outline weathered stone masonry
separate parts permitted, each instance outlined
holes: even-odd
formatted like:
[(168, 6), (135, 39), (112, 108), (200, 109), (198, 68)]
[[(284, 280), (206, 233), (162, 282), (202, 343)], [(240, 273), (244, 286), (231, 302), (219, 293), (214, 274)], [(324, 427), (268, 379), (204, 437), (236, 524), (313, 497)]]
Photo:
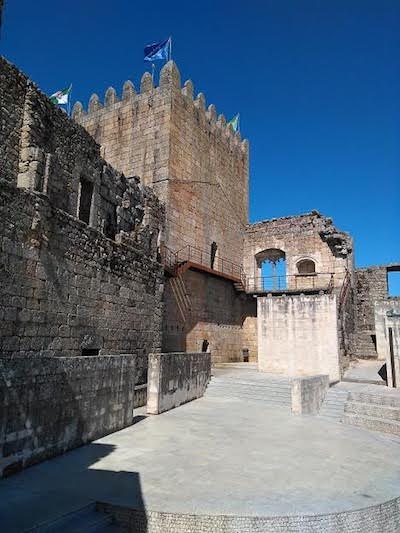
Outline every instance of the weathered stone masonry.
[[(209, 254), (213, 241), (217, 246), (217, 258), (227, 258), (240, 266), (242, 264), (244, 233), (248, 219), (248, 144), (229, 128), (223, 115), (217, 116), (215, 106), (211, 104), (206, 110), (204, 94), (200, 93), (195, 99), (193, 83), (188, 80), (182, 87), (178, 69), (172, 61), (161, 69), (159, 87), (153, 87), (151, 76), (146, 72), (141, 79), (140, 92), (136, 93), (132, 83), (125, 82), (120, 99), (112, 87), (107, 90), (103, 105), (96, 94), (91, 97), (86, 113), (80, 103), (75, 105), (73, 115), (101, 145), (104, 156), (117, 169), (130, 175), (139, 174), (166, 205), (166, 228), (162, 242), (174, 252), (191, 245)], [(163, 331), (163, 351), (199, 350), (204, 339), (210, 342), (214, 360), (237, 360), (241, 358), (242, 350), (252, 344), (252, 354), (254, 358), (254, 339), (242, 338), (244, 315), (249, 304), (233, 290), (232, 283), (197, 272), (187, 272), (178, 282), (166, 279), (165, 308)], [(180, 285), (183, 300), (191, 302), (183, 308), (177, 296), (176, 283)], [(211, 301), (200, 291), (212, 286), (216, 289)], [(250, 302), (251, 314), (255, 315), (255, 302)]]
[(3, 355), (14, 356), (72, 356), (81, 355), (83, 349), (96, 349), (102, 354), (135, 353), (143, 359), (143, 367), (148, 353), (160, 347), (161, 296), (162, 272), (159, 264), (149, 256), (143, 247), (116, 243), (66, 213), (51, 206), (46, 197), (2, 182), (0, 194), (0, 210), (3, 223), (0, 232), (2, 246), (0, 279), (1, 307), (1, 346)]
[(161, 349), (163, 273), (158, 250), (164, 223), (164, 210), (151, 189), (140, 185), (138, 178), (125, 176), (114, 169), (100, 157), (100, 148), (91, 136), (51, 103), (27, 78), (4, 59), (0, 59), (0, 162), (0, 337), (1, 363), (0, 464), (7, 474), (32, 463), (131, 424), (135, 383), (146, 381), (147, 354)]
[(130, 425), (133, 417), (134, 386), (137, 380), (136, 365), (136, 358), (129, 355), (116, 356), (84, 357), (38, 357), (0, 358), (0, 372), (2, 381), (0, 388), (0, 476), (8, 476), (22, 468), (59, 454)]

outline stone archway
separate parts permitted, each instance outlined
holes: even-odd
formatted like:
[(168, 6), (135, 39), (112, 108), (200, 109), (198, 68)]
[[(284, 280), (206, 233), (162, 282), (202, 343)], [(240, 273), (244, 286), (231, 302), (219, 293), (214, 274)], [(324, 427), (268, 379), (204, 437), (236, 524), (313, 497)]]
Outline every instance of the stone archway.
[(286, 269), (286, 254), (283, 250), (276, 248), (270, 248), (258, 252), (255, 256), (256, 283), (259, 290), (283, 290), (287, 288)]

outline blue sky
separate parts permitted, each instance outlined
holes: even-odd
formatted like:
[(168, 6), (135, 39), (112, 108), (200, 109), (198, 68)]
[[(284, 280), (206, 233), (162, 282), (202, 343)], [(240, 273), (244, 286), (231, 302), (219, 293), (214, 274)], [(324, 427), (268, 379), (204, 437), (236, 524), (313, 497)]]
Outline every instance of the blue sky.
[(396, 0), (292, 0), (234, 1), (203, 0), (199, 2), (168, 1), (134, 2), (130, 0), (71, 0), (59, 3), (48, 0), (6, 0), (0, 52), (25, 71), (45, 92), (51, 93), (73, 82), (73, 97), (86, 103), (91, 93), (96, 92), (102, 97), (110, 84), (120, 91), (124, 81), (129, 78), (137, 85), (144, 70), (143, 47), (150, 42), (173, 35), (173, 55), (183, 79), (192, 78), (196, 90), (206, 93), (207, 104), (212, 103), (228, 118), (240, 111), (242, 135), (250, 139), (251, 183), (251, 221), (306, 212), (315, 209), (333, 218), (339, 228), (350, 232), (355, 240), (357, 266), (400, 261), (399, 217), (400, 212), (400, 2)]

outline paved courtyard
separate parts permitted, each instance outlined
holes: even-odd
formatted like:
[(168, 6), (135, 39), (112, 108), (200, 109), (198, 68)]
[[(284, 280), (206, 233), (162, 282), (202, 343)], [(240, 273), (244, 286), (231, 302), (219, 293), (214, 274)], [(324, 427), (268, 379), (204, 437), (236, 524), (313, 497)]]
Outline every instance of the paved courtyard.
[(365, 507), (400, 496), (400, 447), (397, 439), (311, 417), (294, 417), (286, 409), (267, 407), (256, 402), (207, 396), (161, 415), (137, 419), (133, 426), (34, 467), (0, 482), (0, 503), (1, 531), (20, 531), (96, 500), (101, 500), (145, 509), (199, 514), (276, 515), (321, 513)]

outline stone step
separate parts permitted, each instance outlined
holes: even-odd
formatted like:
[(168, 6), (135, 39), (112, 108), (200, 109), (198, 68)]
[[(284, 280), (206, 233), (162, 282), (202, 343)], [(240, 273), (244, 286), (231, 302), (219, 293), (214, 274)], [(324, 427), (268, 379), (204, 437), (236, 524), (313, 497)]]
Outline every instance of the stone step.
[(400, 436), (400, 423), (392, 420), (386, 420), (381, 418), (381, 417), (363, 416), (356, 414), (344, 413), (343, 420), (347, 424), (370, 430), (380, 432), (387, 433), (395, 435)]
[(215, 393), (206, 396), (212, 398), (230, 398), (239, 399), (245, 401), (254, 401), (261, 402), (267, 404), (282, 405), (287, 406), (291, 405), (291, 397), (271, 396), (260, 396), (254, 395), (236, 394), (232, 394), (228, 395), (224, 394)]
[(278, 394), (291, 395), (290, 389), (277, 388), (257, 387), (242, 386), (222, 385), (214, 385), (207, 388), (208, 391), (213, 391), (240, 392), (248, 393), (251, 392), (256, 393), (262, 395), (271, 395), (276, 393)]
[(400, 408), (400, 396), (397, 392), (391, 393), (393, 394), (388, 393), (362, 392), (349, 392), (349, 401), (364, 403), (368, 403), (376, 405), (396, 407)]
[(291, 389), (290, 383), (268, 382), (263, 382), (241, 381), (231, 381), (211, 379), (209, 386), (217, 385), (220, 386), (232, 386), (253, 388), (279, 388), (287, 390)]
[(209, 390), (215, 389), (222, 390), (222, 389), (227, 390), (255, 390), (259, 392), (263, 392), (263, 391), (267, 392), (272, 391), (270, 392), (278, 391), (285, 392), (290, 394), (291, 388), (289, 387), (284, 387), (277, 385), (257, 385), (233, 383), (211, 383), (207, 386)]
[(291, 398), (291, 394), (280, 392), (275, 392), (267, 394), (268, 393), (259, 393), (255, 391), (245, 391), (226, 389), (214, 389), (206, 392), (207, 395), (212, 396), (210, 395), (217, 396), (240, 396), (258, 398)]
[(41, 533), (100, 533), (123, 532), (122, 528), (113, 523), (113, 516), (97, 512), (94, 503), (80, 509), (78, 509), (42, 524), (36, 526), (28, 531), (30, 532)]
[(321, 407), (319, 415), (324, 418), (328, 418), (332, 419), (341, 420), (344, 413), (344, 409), (346, 401), (348, 396), (348, 392), (332, 388), (328, 390), (327, 395)]
[(354, 401), (349, 400), (345, 406), (345, 413), (357, 414), (364, 416), (370, 416), (383, 419), (388, 420), (400, 421), (400, 407), (396, 407), (385, 405), (380, 405), (369, 403), (365, 403)]
[(216, 377), (211, 377), (211, 383), (215, 382), (216, 383), (227, 383), (248, 385), (255, 386), (279, 386), (286, 387), (290, 388), (291, 385), (289, 381), (272, 380), (250, 379), (246, 379), (244, 378), (240, 379), (236, 379)]

